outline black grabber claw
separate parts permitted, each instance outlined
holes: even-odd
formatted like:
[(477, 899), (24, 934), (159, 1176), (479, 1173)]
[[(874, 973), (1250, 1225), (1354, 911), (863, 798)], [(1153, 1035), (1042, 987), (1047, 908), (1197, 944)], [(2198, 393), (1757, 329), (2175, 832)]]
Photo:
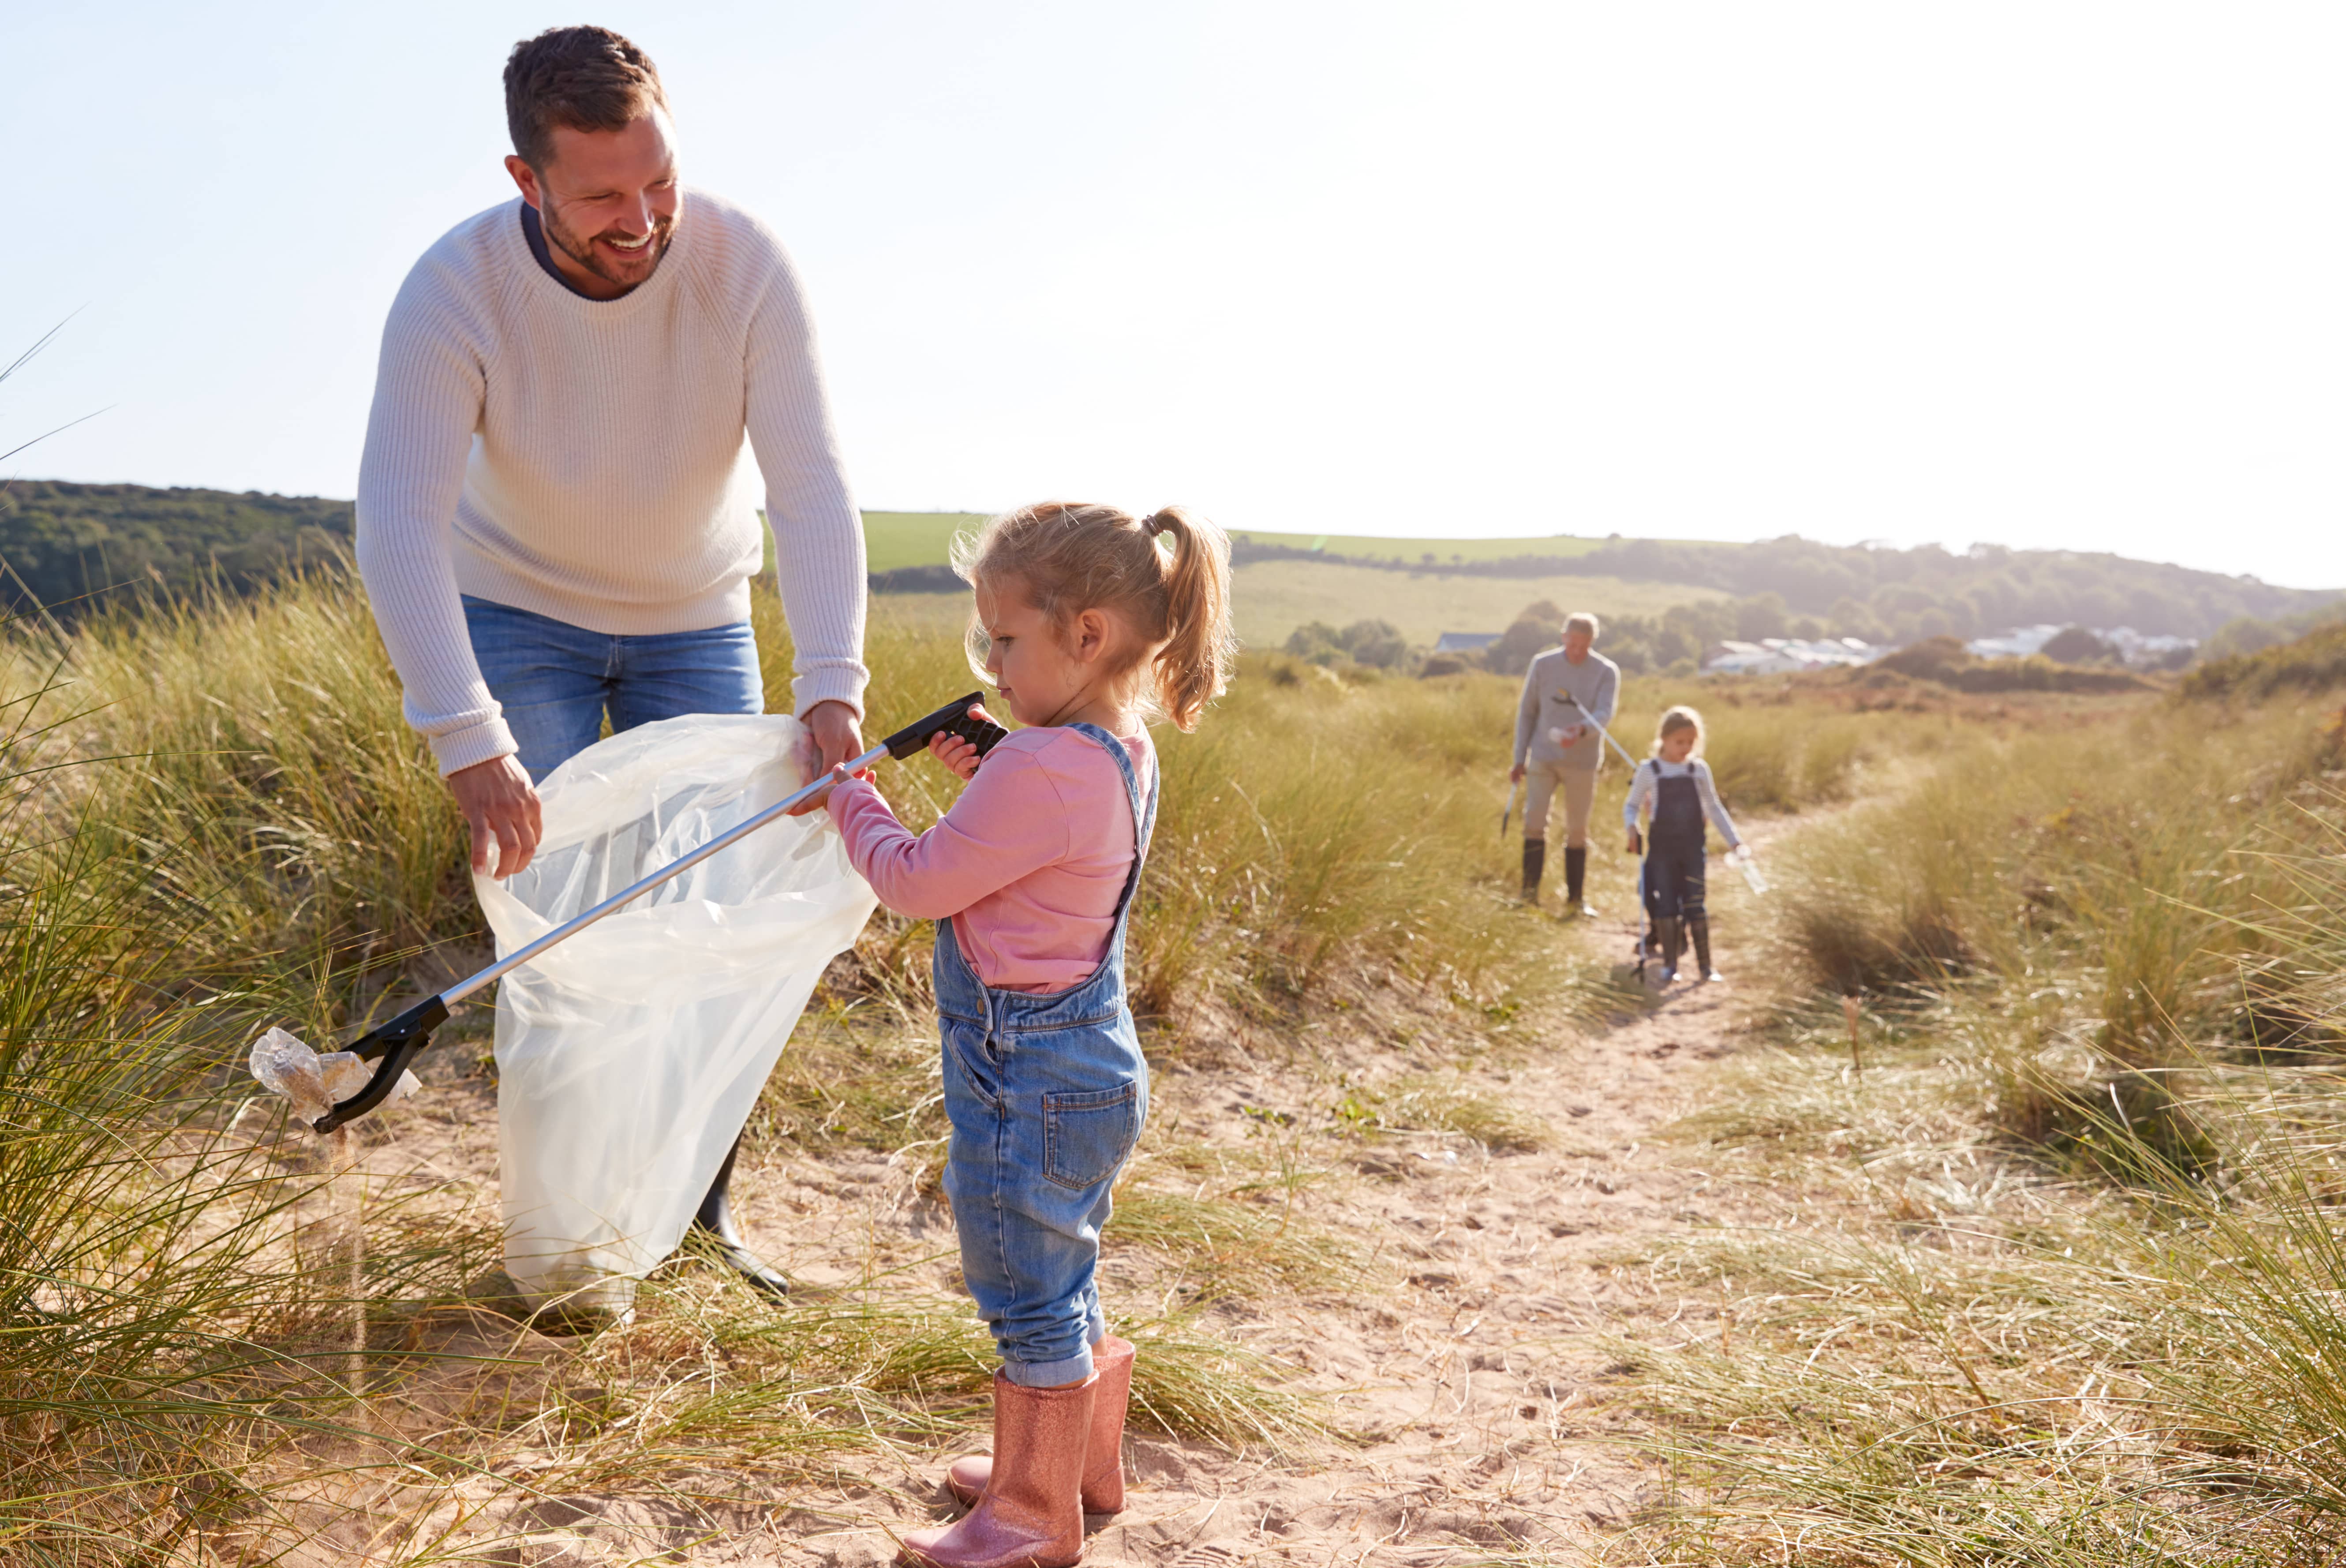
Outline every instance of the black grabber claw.
[(316, 1131), (325, 1135), (372, 1110), (391, 1094), (413, 1059), (430, 1042), (431, 1033), (451, 1015), (444, 997), (434, 994), (364, 1035), (347, 1049), (361, 1059), (381, 1064), (364, 1087), (350, 1099), (337, 1103), (329, 1113), (313, 1123)]

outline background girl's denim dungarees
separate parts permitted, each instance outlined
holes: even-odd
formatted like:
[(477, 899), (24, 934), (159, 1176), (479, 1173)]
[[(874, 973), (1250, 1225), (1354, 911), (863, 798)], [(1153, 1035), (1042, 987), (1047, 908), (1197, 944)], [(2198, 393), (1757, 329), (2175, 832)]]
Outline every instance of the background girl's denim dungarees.
[(1011, 1382), (1031, 1388), (1079, 1382), (1093, 1372), (1091, 1347), (1107, 1332), (1095, 1280), (1101, 1229), (1111, 1214), (1111, 1187), (1136, 1143), (1147, 1109), (1148, 1073), (1126, 997), (1124, 962), (1126, 930), (1157, 811), (1156, 780), (1143, 801), (1126, 747), (1097, 726), (1070, 726), (1107, 749), (1124, 777), (1136, 826), (1135, 856), (1118, 902), (1107, 952), (1093, 975), (1070, 990), (1043, 995), (990, 989), (981, 982), (959, 948), (950, 919), (937, 923), (933, 972), (942, 1036), (944, 1103), (952, 1126), (944, 1185), (958, 1227), (965, 1284), (993, 1333)]
[(1644, 890), (1647, 910), (1655, 918), (1699, 918), (1706, 914), (1706, 820), (1696, 779), (1691, 771), (1681, 777), (1662, 777), (1657, 768)]

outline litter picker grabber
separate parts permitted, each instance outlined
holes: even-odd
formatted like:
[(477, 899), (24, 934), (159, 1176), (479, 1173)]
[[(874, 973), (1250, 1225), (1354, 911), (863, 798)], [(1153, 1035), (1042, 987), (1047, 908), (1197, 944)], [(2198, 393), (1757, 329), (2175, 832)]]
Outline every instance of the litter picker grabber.
[(1561, 697), (1583, 715), (1584, 718), (1622, 759), (1634, 770), (1638, 763), (1610, 733), (1605, 725), (1589, 713), (1578, 700), (1568, 693), (1563, 693)]
[(1511, 779), (1508, 793), (1499, 826), (1499, 832), (1502, 839), (1505, 837), (1514, 805), (1521, 785), (1520, 780)]
[[(363, 1086), (312, 1122), (316, 1131), (326, 1135), (367, 1114), (392, 1096), (407, 1069), (455, 1003), (801, 806), (827, 793), (834, 779), (829, 772), (750, 817), (682, 857), (465, 979), (412, 1007), (354, 1041), (346, 1050), (359, 1060), (379, 1064)], [(899, 730), (846, 765), (852, 774), (889, 759), (902, 760), (926, 748), (932, 738), (944, 732), (969, 741), (983, 757), (1008, 734), (1004, 728), (970, 716), (983, 694), (972, 692)]]

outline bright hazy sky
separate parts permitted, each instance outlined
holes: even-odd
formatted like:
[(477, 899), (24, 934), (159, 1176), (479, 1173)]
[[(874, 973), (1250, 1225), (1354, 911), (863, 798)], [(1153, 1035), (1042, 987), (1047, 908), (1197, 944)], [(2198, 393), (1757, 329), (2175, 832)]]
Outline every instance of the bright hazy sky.
[(630, 34), (658, 61), (677, 107), (686, 178), (759, 211), (786, 238), (808, 280), (857, 498), (869, 508), (990, 509), (1052, 494), (1201, 507), (1231, 527), (1457, 535), (1571, 533), (2053, 545), (2116, 551), (2305, 585), (2346, 586), (2345, 13), (2333, 6), (2121, 4), (1292, 4), (1278, 1), (612, 4), (577, 13), (498, 1), (118, 4), (13, 8), (0, 117), (17, 239), (0, 278), (0, 361), (76, 311), (52, 347), (0, 391), (0, 448), (95, 408), (107, 411), (0, 467), (15, 474), (352, 494), (383, 311), (414, 258), (463, 217), (510, 197), (498, 71), (515, 38), (587, 18)]

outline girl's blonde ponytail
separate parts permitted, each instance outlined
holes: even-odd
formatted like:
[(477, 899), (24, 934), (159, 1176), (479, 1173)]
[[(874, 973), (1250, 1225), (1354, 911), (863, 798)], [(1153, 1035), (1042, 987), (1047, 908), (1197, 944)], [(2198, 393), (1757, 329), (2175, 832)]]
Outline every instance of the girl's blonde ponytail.
[[(1113, 608), (1127, 617), (1138, 640), (1116, 675), (1149, 666), (1141, 700), (1186, 732), (1194, 728), (1204, 707), (1225, 690), (1236, 648), (1230, 620), (1230, 552), (1227, 535), (1213, 524), (1178, 508), (1165, 508), (1141, 520), (1111, 506), (1073, 502), (1044, 502), (992, 519), (975, 537), (955, 540), (954, 570), (972, 583), (981, 576), (1016, 576), (1034, 605), (1057, 624), (1087, 608)], [(973, 652), (972, 664), (982, 672), (983, 661)]]
[(1142, 521), (1141, 527), (1153, 541), (1171, 535), (1172, 555), (1165, 568), (1167, 640), (1154, 657), (1154, 670), (1159, 705), (1174, 724), (1184, 732), (1193, 730), (1205, 706), (1226, 690), (1235, 644), (1230, 619), (1230, 568), (1229, 538), (1217, 525), (1175, 506), (1159, 510)]

